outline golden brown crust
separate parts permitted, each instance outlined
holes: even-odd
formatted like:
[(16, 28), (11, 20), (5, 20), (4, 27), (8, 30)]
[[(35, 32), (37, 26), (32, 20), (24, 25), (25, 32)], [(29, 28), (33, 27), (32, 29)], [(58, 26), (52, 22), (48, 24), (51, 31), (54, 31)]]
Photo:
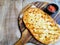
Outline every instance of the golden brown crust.
[(24, 15), (23, 18), (23, 20), (26, 26), (35, 38), (39, 41), (45, 44), (48, 44), (54, 42), (58, 39), (60, 35), (59, 36), (60, 32), (60, 29), (59, 28), (52, 18), (47, 14), (38, 8), (29, 8), (29, 9), (25, 11), (23, 15)]

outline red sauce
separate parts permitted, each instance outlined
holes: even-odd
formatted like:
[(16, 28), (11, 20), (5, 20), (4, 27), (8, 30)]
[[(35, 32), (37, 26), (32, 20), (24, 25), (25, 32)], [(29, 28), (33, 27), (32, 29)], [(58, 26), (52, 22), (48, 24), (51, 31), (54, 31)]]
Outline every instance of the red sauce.
[(49, 5), (51, 6), (48, 6), (48, 10), (51, 12), (55, 12), (56, 10), (56, 9), (53, 5)]

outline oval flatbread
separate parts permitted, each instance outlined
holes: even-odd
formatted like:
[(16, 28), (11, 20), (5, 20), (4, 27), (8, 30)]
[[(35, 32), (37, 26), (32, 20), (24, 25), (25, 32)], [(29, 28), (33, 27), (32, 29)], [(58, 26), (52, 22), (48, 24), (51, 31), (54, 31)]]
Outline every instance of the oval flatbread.
[(40, 9), (38, 8), (30, 8), (26, 10), (23, 14), (23, 21), (26, 26), (35, 38), (36, 39), (41, 42), (45, 44), (48, 44), (56, 42), (60, 37), (60, 28), (58, 26), (51, 17)]

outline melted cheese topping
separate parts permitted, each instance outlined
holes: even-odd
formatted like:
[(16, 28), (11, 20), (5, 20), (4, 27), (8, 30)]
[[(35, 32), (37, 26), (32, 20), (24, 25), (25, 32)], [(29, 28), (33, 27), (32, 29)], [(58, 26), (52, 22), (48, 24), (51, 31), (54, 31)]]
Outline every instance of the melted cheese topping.
[(28, 9), (28, 10), (24, 12), (23, 20), (26, 26), (35, 38), (39, 41), (45, 44), (50, 44), (48, 43), (54, 42), (59, 38), (60, 34), (60, 32), (59, 34), (60, 30), (56, 23), (54, 21), (49, 15), (45, 13), (41, 10), (37, 8), (32, 8)]

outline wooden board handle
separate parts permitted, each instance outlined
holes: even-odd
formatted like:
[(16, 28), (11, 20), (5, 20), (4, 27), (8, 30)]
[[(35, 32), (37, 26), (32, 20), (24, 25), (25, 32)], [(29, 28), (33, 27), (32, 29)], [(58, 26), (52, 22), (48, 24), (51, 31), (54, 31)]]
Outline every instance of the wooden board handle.
[(32, 36), (30, 34), (27, 29), (25, 29), (22, 34), (22, 37), (14, 44), (17, 45), (24, 45), (30, 40)]

